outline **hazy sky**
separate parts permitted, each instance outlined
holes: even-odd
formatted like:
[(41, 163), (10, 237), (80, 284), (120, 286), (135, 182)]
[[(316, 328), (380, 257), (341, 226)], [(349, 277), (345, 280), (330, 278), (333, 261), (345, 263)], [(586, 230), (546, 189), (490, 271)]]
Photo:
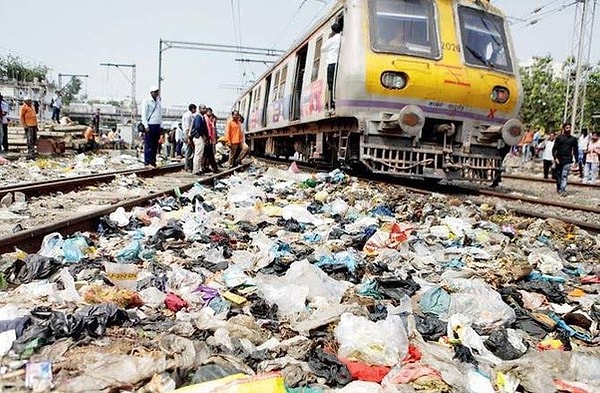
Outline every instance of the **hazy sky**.
[[(171, 1), (145, 0), (74, 0), (28, 1), (0, 0), (2, 34), (0, 54), (13, 53), (32, 63), (40, 63), (51, 67), (53, 80), (60, 73), (88, 74), (83, 90), (91, 97), (122, 99), (130, 94), (130, 85), (118, 70), (99, 66), (101, 62), (133, 63), (137, 65), (137, 101), (146, 97), (149, 87), (157, 83), (158, 53), (159, 38), (174, 40), (285, 49), (321, 15), (331, 0), (228, 0)], [(263, 64), (244, 64), (234, 61), (239, 55), (176, 49), (169, 49), (163, 55), (163, 100), (168, 105), (186, 105), (191, 101), (202, 102), (221, 110), (229, 108), (238, 93), (230, 86), (239, 85), (257, 77), (266, 69)], [(559, 12), (542, 18), (539, 23), (532, 26), (516, 21), (512, 28), (518, 59), (522, 63), (533, 56), (550, 54), (557, 60), (563, 60), (570, 52), (575, 8), (569, 7)], [(548, 4), (541, 12), (550, 12), (574, 0), (496, 0), (492, 3), (504, 10), (506, 14), (518, 18), (530, 18), (532, 9)], [(592, 51), (592, 62), (600, 62), (600, 46), (597, 42)], [(596, 20), (595, 37), (600, 38), (600, 20)]]

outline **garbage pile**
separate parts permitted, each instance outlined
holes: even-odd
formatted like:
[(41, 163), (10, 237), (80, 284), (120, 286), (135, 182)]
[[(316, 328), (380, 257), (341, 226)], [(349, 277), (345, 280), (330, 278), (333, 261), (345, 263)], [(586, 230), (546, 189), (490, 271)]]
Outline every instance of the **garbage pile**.
[(152, 206), (127, 211), (119, 209), (100, 221), (97, 233), (82, 233), (64, 238), (58, 233), (47, 236), (37, 254), (15, 253), (4, 255), (0, 288), (0, 385), (7, 391), (55, 389), (62, 392), (356, 392), (600, 392), (600, 296), (600, 239), (563, 222), (515, 217), (500, 208), (466, 202), (451, 197), (415, 195), (396, 187), (355, 180), (340, 172), (305, 174), (273, 168), (256, 168), (155, 202)]
[(33, 161), (24, 158), (14, 161), (10, 161), (0, 157), (0, 185), (12, 185), (27, 182), (33, 182), (91, 174), (96, 173), (139, 168), (143, 168), (143, 163), (137, 157), (126, 154), (112, 155), (99, 154), (91, 155), (79, 154), (73, 157), (49, 157), (39, 158)]

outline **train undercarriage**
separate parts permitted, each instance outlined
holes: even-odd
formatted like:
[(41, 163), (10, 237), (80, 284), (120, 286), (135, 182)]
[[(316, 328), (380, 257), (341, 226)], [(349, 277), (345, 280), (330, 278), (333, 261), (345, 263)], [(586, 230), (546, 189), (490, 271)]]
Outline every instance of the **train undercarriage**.
[(338, 167), (350, 172), (369, 173), (416, 179), (425, 179), (441, 181), (456, 181), (493, 182), (501, 171), (502, 158), (495, 147), (474, 145), (469, 147), (470, 152), (466, 154), (460, 146), (434, 143), (424, 141), (416, 142), (414, 138), (398, 136), (368, 134), (355, 118), (335, 118), (316, 123), (300, 124), (280, 129), (260, 131), (248, 135), (252, 153), (257, 156), (271, 157), (289, 160), (294, 160), (313, 165), (319, 168), (331, 168)]

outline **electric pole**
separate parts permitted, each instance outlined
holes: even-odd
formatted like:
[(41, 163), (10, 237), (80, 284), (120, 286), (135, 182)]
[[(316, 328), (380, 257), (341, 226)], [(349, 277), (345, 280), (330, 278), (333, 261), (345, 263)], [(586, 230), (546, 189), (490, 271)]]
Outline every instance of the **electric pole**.
[(590, 72), (589, 66), (593, 39), (593, 32), (595, 13), (597, 0), (578, 0), (575, 13), (575, 20), (572, 47), (572, 56), (574, 59), (574, 64), (567, 65), (567, 87), (563, 119), (564, 123), (570, 122), (574, 134), (580, 133), (584, 117), (588, 77)]
[[(59, 73), (58, 76), (58, 87), (59, 87), (58, 91), (62, 91), (65, 88), (72, 82), (74, 78), (87, 78), (90, 76), (86, 74), (65, 74)], [(70, 77), (69, 81), (63, 88), (62, 85), (62, 78), (64, 77)]]
[[(131, 123), (133, 135), (135, 135), (135, 129), (136, 131), (135, 123), (135, 119), (137, 115), (136, 90), (136, 64), (126, 64), (106, 63), (102, 63), (99, 65), (109, 67), (114, 67), (118, 69), (126, 79), (130, 82), (131, 86), (131, 108), (130, 113), (131, 119)], [(131, 68), (131, 79), (123, 72), (122, 68)]]

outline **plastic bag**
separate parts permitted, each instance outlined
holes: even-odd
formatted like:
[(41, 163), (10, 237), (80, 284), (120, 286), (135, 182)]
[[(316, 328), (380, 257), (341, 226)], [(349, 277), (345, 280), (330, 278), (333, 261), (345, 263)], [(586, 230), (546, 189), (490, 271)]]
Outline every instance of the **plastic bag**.
[(450, 305), (451, 297), (445, 290), (440, 287), (435, 287), (426, 291), (421, 297), (419, 301), (419, 305), (422, 312), (427, 314), (431, 314), (435, 315), (439, 317), (447, 315)]
[(346, 313), (341, 316), (339, 324), (335, 330), (335, 336), (340, 345), (338, 355), (345, 358), (358, 360), (365, 363), (374, 365), (393, 366), (403, 359), (408, 350), (408, 338), (400, 317), (396, 316), (389, 316), (383, 321), (371, 322), (366, 318)]
[(132, 240), (128, 246), (118, 252), (115, 256), (118, 261), (122, 263), (127, 263), (136, 262), (140, 260), (143, 246), (142, 241), (144, 234), (140, 231), (136, 231), (133, 236)]
[(45, 236), (42, 242), (42, 245), (38, 253), (40, 255), (50, 258), (57, 258), (63, 255), (62, 248), (63, 242), (63, 238), (61, 234), (57, 232), (55, 232)]
[(243, 374), (236, 374), (213, 381), (185, 387), (175, 390), (175, 393), (266, 393), (286, 393), (285, 385), (283, 377), (278, 373), (267, 373), (253, 376), (247, 376)]
[(284, 219), (288, 220), (292, 218), (301, 223), (305, 223), (310, 224), (317, 226), (322, 225), (323, 221), (310, 213), (306, 208), (300, 205), (290, 204), (285, 206), (282, 210), (282, 215)]
[(415, 227), (410, 224), (384, 223), (378, 231), (368, 239), (363, 249), (364, 252), (368, 255), (377, 255), (378, 251), (385, 248), (398, 249), (409, 237)]
[(38, 254), (30, 254), (25, 257), (24, 260), (19, 259), (4, 272), (4, 276), (7, 282), (15, 284), (20, 284), (29, 283), (35, 280), (47, 278), (51, 276), (61, 268), (62, 264), (57, 260), (53, 258), (49, 258)]
[(531, 252), (528, 257), (528, 261), (531, 265), (535, 267), (541, 272), (545, 274), (553, 274), (558, 272), (564, 267), (558, 254), (548, 249), (538, 249)]
[(119, 227), (124, 227), (128, 225), (131, 216), (130, 212), (128, 215), (123, 207), (120, 207), (110, 214), (108, 218), (112, 221), (116, 223)]
[(107, 273), (107, 277), (116, 287), (124, 289), (135, 290), (137, 289), (137, 280), (139, 269), (136, 265), (130, 264), (124, 264), (108, 262), (104, 262), (104, 267)]
[(84, 252), (89, 248), (86, 237), (80, 236), (76, 236), (71, 238), (65, 239), (62, 246), (64, 258), (64, 261), (70, 263), (75, 263), (81, 261), (84, 257)]
[(315, 348), (309, 353), (308, 360), (308, 364), (316, 376), (326, 379), (327, 384), (331, 386), (343, 386), (352, 381), (352, 377), (347, 367), (339, 361), (337, 357), (332, 354), (325, 352), (319, 348)]

